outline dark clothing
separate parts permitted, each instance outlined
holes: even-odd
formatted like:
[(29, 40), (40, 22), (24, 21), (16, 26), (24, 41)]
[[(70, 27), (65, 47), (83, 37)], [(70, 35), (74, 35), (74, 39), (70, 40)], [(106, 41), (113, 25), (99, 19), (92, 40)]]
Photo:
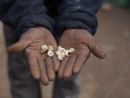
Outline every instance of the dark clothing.
[[(15, 29), (15, 34), (17, 39), (19, 39), (20, 35), (30, 28), (32, 27), (39, 26), (43, 26), (50, 30), (54, 35), (61, 35), (65, 29), (72, 28), (86, 29), (88, 31), (92, 34), (95, 34), (97, 26), (97, 20), (95, 15), (98, 10), (103, 2), (103, 0), (0, 0), (0, 20), (7, 25)], [(58, 16), (58, 20), (54, 23), (53, 18), (56, 16)], [(55, 24), (56, 31), (54, 34), (53, 29), (53, 28)]]

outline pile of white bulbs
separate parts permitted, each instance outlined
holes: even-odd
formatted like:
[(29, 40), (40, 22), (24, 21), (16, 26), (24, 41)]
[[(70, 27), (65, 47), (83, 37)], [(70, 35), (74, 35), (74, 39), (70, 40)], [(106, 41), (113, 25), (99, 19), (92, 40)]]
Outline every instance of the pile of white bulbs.
[[(56, 54), (58, 57), (57, 56), (58, 60), (61, 60), (59, 61), (63, 60), (63, 59), (66, 55), (67, 57), (69, 53), (74, 53), (75, 51), (75, 49), (74, 48), (70, 48), (68, 51), (67, 49), (60, 47), (62, 46), (58, 46), (58, 51), (56, 51)], [(42, 54), (47, 51), (48, 51), (47, 54), (50, 58), (51, 57), (54, 55), (53, 51), (53, 47), (51, 46), (43, 45), (42, 47), (41, 54)]]
[(56, 51), (56, 55), (58, 56), (58, 60), (63, 60), (63, 59), (66, 55), (67, 57), (69, 53), (74, 53), (75, 51), (75, 49), (73, 48), (68, 49), (70, 50), (65, 49), (60, 46), (58, 46), (58, 51)]

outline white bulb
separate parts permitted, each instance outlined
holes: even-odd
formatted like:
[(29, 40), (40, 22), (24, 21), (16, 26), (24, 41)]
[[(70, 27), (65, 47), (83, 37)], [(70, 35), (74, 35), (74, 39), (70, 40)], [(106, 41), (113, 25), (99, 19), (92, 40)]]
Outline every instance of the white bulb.
[(47, 49), (47, 45), (43, 45), (42, 48), (43, 49)]
[(47, 54), (50, 58), (51, 57), (55, 54), (51, 51), (48, 51)]

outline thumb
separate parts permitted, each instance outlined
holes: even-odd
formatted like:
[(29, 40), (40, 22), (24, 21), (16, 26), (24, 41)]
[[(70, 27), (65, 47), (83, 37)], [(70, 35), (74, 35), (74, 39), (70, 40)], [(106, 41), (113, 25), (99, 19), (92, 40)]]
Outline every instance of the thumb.
[(7, 52), (11, 54), (15, 54), (20, 52), (25, 49), (28, 45), (28, 43), (24, 40), (19, 40), (18, 42), (8, 47), (7, 48)]
[(101, 59), (104, 59), (105, 57), (105, 55), (103, 51), (97, 43), (97, 42), (93, 40), (89, 42), (88, 46), (92, 53), (96, 56)]
[[(105, 57), (105, 55), (103, 51), (97, 43), (93, 36), (88, 35), (90, 36), (86, 38), (89, 38), (84, 41), (85, 43), (89, 48), (92, 53), (96, 56), (101, 59), (104, 59)], [(86, 36), (88, 36), (87, 33)]]

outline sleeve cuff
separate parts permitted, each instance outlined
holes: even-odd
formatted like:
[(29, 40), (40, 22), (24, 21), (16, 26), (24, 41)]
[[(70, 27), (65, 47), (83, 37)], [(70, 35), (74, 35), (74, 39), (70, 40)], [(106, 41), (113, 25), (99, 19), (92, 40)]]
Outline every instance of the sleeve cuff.
[(96, 29), (98, 28), (94, 27), (93, 28), (88, 25), (85, 25), (87, 24), (83, 22), (78, 20), (67, 20), (65, 21), (60, 21), (58, 25), (57, 24), (57, 29), (58, 35), (60, 35), (61, 36), (64, 31), (64, 30), (69, 29), (83, 29), (87, 30), (90, 34), (94, 35), (96, 33)]
[(53, 23), (53, 19), (47, 16), (40, 16), (40, 19), (39, 16), (35, 16), (33, 17), (29, 18), (31, 17), (23, 18), (19, 21), (17, 28), (16, 26), (16, 29), (15, 34), (17, 39), (19, 39), (21, 35), (25, 32), (30, 28), (38, 26), (42, 26), (45, 27), (52, 32), (53, 30), (53, 25), (52, 27)]
[(97, 19), (95, 15), (95, 14), (92, 13), (88, 10), (84, 8), (86, 7), (81, 7), (79, 8), (75, 8), (69, 9), (71, 8), (65, 9), (67, 10), (63, 13), (61, 15), (58, 21), (57, 26), (58, 34), (61, 35), (65, 29), (75, 28), (78, 29), (83, 29), (87, 30), (90, 34), (94, 35), (96, 33), (97, 25), (98, 27)]

